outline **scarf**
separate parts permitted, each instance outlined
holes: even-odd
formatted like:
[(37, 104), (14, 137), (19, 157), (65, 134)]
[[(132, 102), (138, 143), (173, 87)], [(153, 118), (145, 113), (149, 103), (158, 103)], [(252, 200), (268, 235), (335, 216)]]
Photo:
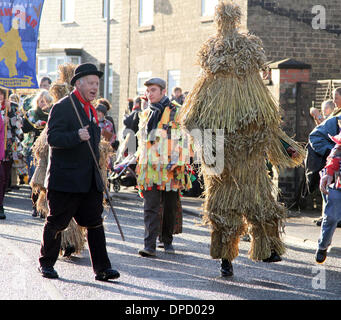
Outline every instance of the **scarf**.
[(156, 129), (164, 111), (166, 107), (170, 104), (170, 99), (166, 96), (164, 96), (160, 101), (160, 102), (152, 104), (149, 104), (149, 107), (151, 110), (147, 126), (147, 133), (149, 136), (149, 134), (152, 130)]
[(84, 111), (85, 111), (89, 119), (90, 119), (90, 108), (92, 112), (92, 113), (96, 120), (97, 125), (99, 125), (99, 123), (97, 113), (95, 109), (89, 101), (85, 101), (82, 97), (80, 93), (77, 89), (74, 89), (73, 93), (74, 93), (78, 100), (82, 103), (84, 107)]

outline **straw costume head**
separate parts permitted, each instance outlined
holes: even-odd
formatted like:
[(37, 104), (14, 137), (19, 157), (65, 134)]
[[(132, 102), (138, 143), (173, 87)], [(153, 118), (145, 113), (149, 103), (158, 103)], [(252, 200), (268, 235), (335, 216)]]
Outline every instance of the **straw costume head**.
[[(269, 257), (273, 249), (279, 254), (284, 253), (284, 246), (279, 237), (281, 225), (285, 215), (285, 208), (276, 202), (272, 194), (276, 190), (267, 173), (266, 157), (274, 167), (293, 167), (302, 163), (304, 156), (304, 149), (284, 133), (280, 128), (281, 120), (279, 107), (264, 84), (259, 72), (266, 67), (266, 59), (261, 40), (256, 36), (239, 32), (241, 17), (240, 7), (231, 1), (220, 1), (216, 7), (214, 19), (217, 30), (200, 48), (197, 61), (201, 68), (200, 73), (181, 110), (182, 125), (188, 130), (199, 129), (202, 133), (205, 129), (224, 130), (224, 139), (223, 150), (215, 150), (214, 135), (211, 141), (195, 141), (196, 149), (203, 154), (202, 165), (205, 187), (204, 221), (212, 226), (211, 247), (211, 257), (216, 258), (225, 258), (231, 261), (238, 255), (239, 236), (249, 228), (252, 238), (250, 255), (253, 260), (260, 260)], [(224, 172), (212, 172), (209, 163), (213, 163), (207, 150), (211, 144), (215, 155), (224, 154)], [(285, 152), (281, 139), (297, 151), (297, 158), (292, 158)]]
[(70, 63), (66, 63), (58, 66), (59, 76), (58, 80), (51, 85), (50, 92), (53, 97), (54, 97), (55, 101), (56, 102), (67, 95), (69, 93), (73, 90), (73, 86), (71, 84), (71, 79), (73, 78), (76, 65)]

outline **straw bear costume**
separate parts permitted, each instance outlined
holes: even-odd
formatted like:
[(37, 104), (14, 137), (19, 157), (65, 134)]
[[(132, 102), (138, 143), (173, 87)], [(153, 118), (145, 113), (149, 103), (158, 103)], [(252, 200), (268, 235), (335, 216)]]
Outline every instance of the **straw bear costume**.
[[(238, 256), (239, 237), (247, 230), (251, 235), (250, 259), (255, 260), (267, 259), (274, 249), (280, 256), (286, 251), (280, 236), (287, 209), (275, 200), (277, 191), (268, 174), (266, 166), (266, 158), (270, 161), (274, 167), (295, 167), (302, 163), (304, 156), (304, 149), (284, 133), (280, 128), (281, 121), (279, 107), (264, 84), (259, 71), (265, 67), (266, 59), (260, 39), (253, 35), (239, 33), (237, 28), (240, 23), (241, 13), (239, 6), (230, 2), (224, 1), (217, 4), (214, 18), (217, 28), (217, 33), (209, 38), (202, 46), (198, 53), (198, 62), (201, 68), (200, 74), (181, 111), (182, 123), (187, 130), (199, 129), (203, 133), (205, 129), (224, 130), (223, 150), (213, 150), (216, 155), (224, 153), (224, 166), (222, 172), (214, 172), (204, 157), (202, 163), (202, 169), (205, 185), (204, 222), (212, 226), (210, 255), (215, 259), (222, 258), (231, 261)], [(282, 142), (287, 143), (296, 151), (296, 157), (292, 159), (283, 146)], [(200, 145), (203, 155), (207, 154), (206, 146), (210, 143), (206, 141)], [(213, 135), (213, 147), (215, 146)]]

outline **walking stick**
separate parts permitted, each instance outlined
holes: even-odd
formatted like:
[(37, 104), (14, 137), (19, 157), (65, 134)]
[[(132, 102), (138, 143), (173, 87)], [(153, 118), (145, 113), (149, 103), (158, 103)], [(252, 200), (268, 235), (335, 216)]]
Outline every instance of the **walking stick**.
[[(120, 225), (118, 219), (117, 215), (111, 203), (111, 202), (108, 190), (104, 180), (103, 179), (99, 165), (97, 161), (96, 157), (89, 140), (87, 140), (87, 142), (97, 169), (102, 183), (112, 212), (116, 221), (117, 225), (121, 235), (123, 241), (125, 241), (125, 239)], [(84, 126), (80, 117), (79, 113), (75, 104), (70, 94), (68, 95), (71, 101), (73, 107), (78, 119), (82, 129)]]

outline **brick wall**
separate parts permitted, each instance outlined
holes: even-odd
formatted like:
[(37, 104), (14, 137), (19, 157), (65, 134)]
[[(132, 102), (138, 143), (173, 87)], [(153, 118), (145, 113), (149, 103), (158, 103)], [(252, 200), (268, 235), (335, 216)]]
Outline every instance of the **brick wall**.
[[(310, 0), (283, 0), (279, 1), (257, 0), (248, 0), (248, 11), (247, 28), (253, 33), (261, 37), (264, 45), (265, 51), (269, 60), (281, 60), (287, 58), (293, 58), (312, 65), (311, 79), (315, 80), (328, 79), (332, 78), (336, 79), (340, 79), (340, 72), (341, 62), (339, 54), (341, 46), (341, 2), (337, 0), (324, 0), (320, 1)], [(320, 5), (324, 7), (326, 11), (326, 28), (323, 30), (315, 30), (312, 25), (312, 21), (317, 14), (312, 13), (312, 8), (316, 5)]]

